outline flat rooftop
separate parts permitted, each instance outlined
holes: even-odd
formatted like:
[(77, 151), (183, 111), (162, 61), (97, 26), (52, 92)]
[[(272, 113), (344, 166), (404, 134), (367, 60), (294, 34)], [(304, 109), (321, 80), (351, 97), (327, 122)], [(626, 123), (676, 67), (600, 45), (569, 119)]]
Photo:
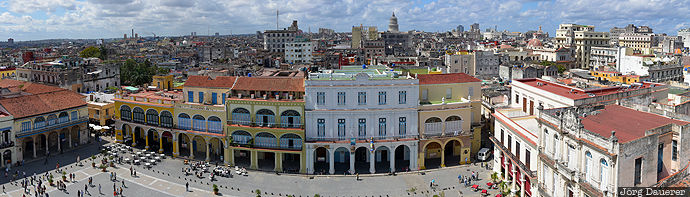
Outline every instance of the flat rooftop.
[(598, 134), (606, 138), (611, 137), (611, 131), (616, 131), (616, 136), (620, 143), (625, 143), (645, 136), (645, 131), (669, 124), (687, 125), (689, 122), (671, 119), (666, 117), (650, 113), (639, 111), (618, 105), (606, 105), (605, 107), (593, 115), (589, 115), (581, 118), (585, 129)]
[(574, 100), (608, 95), (618, 93), (636, 90), (658, 86), (662, 86), (663, 84), (643, 82), (636, 85), (611, 86), (607, 87), (601, 87), (589, 89), (582, 89), (577, 87), (560, 84), (540, 79), (530, 78), (526, 79), (520, 79), (514, 80), (529, 86), (536, 88)]
[(527, 113), (523, 112), (521, 108), (501, 108), (496, 110), (495, 117), (505, 125), (511, 128), (514, 132), (516, 132), (528, 140), (534, 145), (536, 145), (537, 139), (537, 133), (539, 130), (539, 126), (536, 115), (530, 115)]

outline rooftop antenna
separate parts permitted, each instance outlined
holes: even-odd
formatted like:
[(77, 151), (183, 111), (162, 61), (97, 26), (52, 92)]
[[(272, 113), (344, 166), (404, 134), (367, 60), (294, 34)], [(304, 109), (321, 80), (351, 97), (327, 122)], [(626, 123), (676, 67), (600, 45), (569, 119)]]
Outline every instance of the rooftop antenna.
[(276, 9), (276, 30), (279, 30), (279, 11), (280, 10)]

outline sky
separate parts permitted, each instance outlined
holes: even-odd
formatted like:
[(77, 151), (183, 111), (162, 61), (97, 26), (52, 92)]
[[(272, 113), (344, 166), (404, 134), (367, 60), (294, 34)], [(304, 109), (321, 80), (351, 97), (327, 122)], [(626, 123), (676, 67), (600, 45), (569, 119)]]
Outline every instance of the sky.
[(677, 30), (690, 27), (690, 0), (553, 0), (547, 1), (531, 0), (326, 0), (0, 0), (0, 39), (31, 40), (69, 38), (116, 38), (130, 33), (132, 28), (141, 36), (161, 35), (166, 36), (188, 35), (192, 32), (202, 35), (218, 33), (222, 35), (251, 33), (276, 28), (276, 10), (280, 11), (279, 26), (283, 28), (289, 26), (292, 20), (298, 20), (299, 27), (305, 32), (317, 32), (320, 27), (333, 29), (339, 32), (350, 32), (353, 25), (378, 26), (380, 31), (386, 31), (390, 15), (395, 11), (401, 31), (418, 30), (431, 32), (448, 31), (462, 24), (467, 31), (471, 23), (479, 23), (481, 30), (496, 27), (500, 31), (521, 31), (536, 30), (541, 25), (543, 30), (554, 36), (559, 23), (572, 23), (596, 26), (595, 31), (608, 31), (612, 27), (623, 27), (629, 24), (650, 26), (657, 33), (677, 34)]

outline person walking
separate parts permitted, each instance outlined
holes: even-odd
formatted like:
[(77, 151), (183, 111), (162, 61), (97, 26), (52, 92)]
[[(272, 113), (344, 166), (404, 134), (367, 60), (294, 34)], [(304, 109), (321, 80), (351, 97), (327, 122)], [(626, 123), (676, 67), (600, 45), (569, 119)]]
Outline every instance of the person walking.
[(189, 189), (189, 182), (187, 182), (186, 185), (186, 190), (188, 193)]
[(101, 189), (101, 184), (98, 184), (98, 188), (99, 194), (102, 194)]
[(126, 188), (125, 184), (125, 180), (123, 178), (122, 182), (122, 186)]
[(90, 196), (90, 192), (88, 190), (88, 185), (85, 184), (85, 185), (84, 189), (85, 187), (84, 192), (89, 194)]

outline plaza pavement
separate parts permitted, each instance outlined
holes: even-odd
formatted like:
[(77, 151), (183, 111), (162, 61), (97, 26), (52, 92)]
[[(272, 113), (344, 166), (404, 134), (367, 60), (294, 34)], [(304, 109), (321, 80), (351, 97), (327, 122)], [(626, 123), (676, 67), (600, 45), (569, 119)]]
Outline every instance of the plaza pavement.
[[(206, 172), (203, 179), (183, 175), (181, 169), (185, 166), (182, 159), (168, 157), (149, 170), (139, 166), (132, 166), (137, 172), (138, 177), (129, 176), (129, 165), (120, 165), (116, 168), (108, 168), (108, 172), (104, 173), (90, 166), (90, 155), (96, 153), (103, 143), (93, 143), (59, 155), (50, 157), (47, 166), (42, 159), (11, 169), (27, 172), (27, 177), (35, 172), (39, 175), (52, 172), (56, 181), (62, 177), (54, 171), (56, 161), (60, 161), (61, 168), (69, 173), (75, 173), (77, 178), (74, 183), (67, 183), (67, 192), (59, 191), (52, 187), (47, 187), (50, 196), (76, 196), (77, 190), (83, 190), (89, 176), (93, 177), (95, 186), (88, 188), (92, 196), (112, 196), (114, 183), (120, 188), (122, 179), (125, 179), (124, 196), (213, 196), (211, 190), (213, 183), (218, 185), (222, 196), (257, 196), (254, 192), (258, 189), (262, 191), (262, 196), (285, 196), (289, 195), (306, 197), (318, 194), (322, 196), (380, 197), (407, 196), (431, 196), (442, 193), (446, 196), (481, 196), (478, 192), (471, 191), (471, 188), (459, 185), (457, 177), (460, 173), (464, 176), (471, 175), (471, 171), (479, 172), (480, 181), (476, 183), (485, 189), (490, 175), (490, 171), (473, 164), (423, 171), (424, 172), (399, 173), (395, 176), (385, 175), (360, 175), (360, 180), (356, 180), (355, 176), (344, 176), (340, 175), (326, 176), (317, 176), (249, 171), (249, 176), (236, 176), (232, 178), (218, 177), (216, 181), (211, 182)], [(17, 181), (9, 183), (9, 177), (0, 176), (0, 182), (6, 189), (0, 196), (22, 196), (21, 184)], [(110, 181), (108, 173), (112, 171), (117, 172), (118, 178), (117, 182)], [(429, 184), (433, 178), (439, 184), (436, 190), (430, 189)], [(81, 155), (83, 166), (76, 165), (76, 155)], [(186, 192), (184, 184), (189, 182), (191, 192)], [(98, 195), (98, 183), (102, 186), (103, 195)], [(490, 189), (489, 193), (493, 196), (498, 193), (496, 189)], [(33, 190), (28, 195), (33, 197)]]

